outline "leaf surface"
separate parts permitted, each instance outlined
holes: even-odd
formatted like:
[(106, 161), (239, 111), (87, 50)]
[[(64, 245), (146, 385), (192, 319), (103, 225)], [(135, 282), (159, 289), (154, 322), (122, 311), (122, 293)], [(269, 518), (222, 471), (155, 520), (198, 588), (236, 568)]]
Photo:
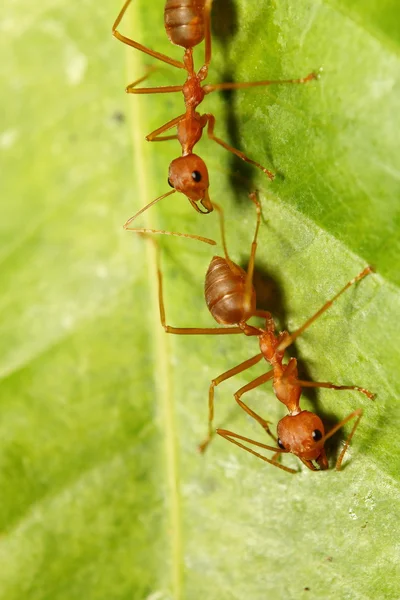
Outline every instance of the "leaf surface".
[[(278, 174), (273, 183), (205, 138), (196, 149), (209, 166), (212, 199), (224, 206), (229, 250), (234, 260), (246, 266), (256, 218), (247, 192), (258, 187), (264, 216), (259, 238), (257, 269), (264, 283), (263, 296), (282, 327), (295, 329), (369, 262), (377, 271), (345, 294), (295, 345), (303, 379), (362, 385), (378, 394), (373, 403), (354, 393), (325, 390), (304, 396), (304, 405), (332, 425), (360, 406), (365, 411), (342, 472), (285, 474), (217, 438), (202, 458), (195, 447), (205, 434), (209, 380), (258, 352), (257, 341), (240, 337), (181, 337), (164, 335), (158, 320), (154, 251), (152, 245), (121, 230), (121, 224), (145, 203), (167, 191), (167, 164), (180, 153), (176, 142), (147, 145), (144, 136), (183, 111), (181, 95), (125, 97), (122, 86), (140, 77), (152, 60), (112, 40), (109, 28), (119, 8), (114, 2), (69, 4), (61, 1), (34, 5), (8, 3), (2, 23), (0, 72), (4, 90), (0, 134), (2, 211), (0, 269), (2, 292), (0, 319), (0, 482), (2, 494), (0, 513), (0, 598), (5, 600), (118, 599), (215, 599), (316, 598), (357, 600), (400, 597), (396, 573), (399, 557), (399, 304), (399, 9), (393, 0), (361, 2), (302, 0), (298, 2), (214, 2), (213, 59), (208, 81), (294, 78), (323, 67), (321, 79), (306, 86), (280, 86), (207, 97), (203, 110), (216, 114), (216, 134)], [(177, 326), (214, 326), (203, 300), (203, 278), (213, 250), (194, 241), (160, 238), (168, 323)], [(169, 43), (164, 32), (162, 3), (139, 1), (132, 6), (120, 28), (133, 38), (179, 60), (182, 52)], [(219, 239), (217, 218), (198, 216), (178, 194), (149, 211), (144, 222), (154, 227), (197, 233)], [(232, 394), (267, 368), (263, 364), (220, 385), (216, 391), (216, 424), (267, 443), (261, 431), (235, 407)], [(267, 384), (248, 396), (251, 406), (275, 424), (285, 413)], [(148, 85), (180, 84), (183, 73), (161, 66)], [(333, 465), (343, 432), (327, 448)], [(285, 465), (299, 465), (293, 457), (284, 457)]]

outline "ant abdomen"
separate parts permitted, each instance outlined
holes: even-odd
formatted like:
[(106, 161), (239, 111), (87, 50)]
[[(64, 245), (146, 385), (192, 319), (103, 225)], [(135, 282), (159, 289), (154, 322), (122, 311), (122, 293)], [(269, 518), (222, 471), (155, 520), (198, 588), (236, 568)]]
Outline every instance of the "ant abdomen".
[(164, 12), (164, 22), (167, 35), (172, 43), (181, 47), (187, 48), (191, 48), (201, 43), (204, 38), (205, 31), (204, 22), (204, 0), (166, 0)]
[(256, 309), (256, 296), (254, 288), (251, 289), (251, 297), (250, 302), (245, 303), (245, 287), (246, 273), (241, 267), (230, 261), (228, 262), (225, 258), (214, 256), (210, 264), (205, 279), (205, 297), (208, 308), (216, 321), (221, 324), (230, 325), (246, 321), (253, 315)]

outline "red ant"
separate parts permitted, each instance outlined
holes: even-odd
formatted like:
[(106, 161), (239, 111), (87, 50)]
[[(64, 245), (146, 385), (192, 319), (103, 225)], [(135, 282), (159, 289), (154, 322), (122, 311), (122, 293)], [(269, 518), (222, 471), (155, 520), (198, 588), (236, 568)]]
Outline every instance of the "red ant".
[[(332, 299), (327, 302), (293, 334), (283, 331), (276, 335), (274, 322), (270, 313), (256, 309), (256, 293), (252, 283), (258, 233), (261, 216), (261, 206), (254, 192), (249, 196), (256, 206), (257, 222), (247, 272), (230, 260), (226, 246), (222, 209), (215, 205), (221, 216), (221, 234), (225, 257), (213, 257), (205, 278), (205, 294), (207, 306), (217, 323), (231, 327), (209, 328), (176, 328), (166, 324), (160, 265), (158, 268), (160, 320), (166, 332), (183, 335), (198, 334), (228, 334), (243, 333), (248, 336), (258, 336), (261, 352), (213, 379), (209, 389), (208, 437), (200, 446), (200, 451), (204, 452), (213, 436), (214, 398), (214, 388), (222, 382), (252, 367), (264, 358), (273, 368), (240, 389), (234, 396), (240, 407), (257, 421), (277, 443), (278, 447), (267, 446), (223, 429), (217, 429), (218, 434), (271, 464), (292, 473), (297, 472), (278, 463), (276, 459), (279, 453), (292, 453), (298, 456), (309, 469), (316, 470), (313, 460), (323, 469), (329, 468), (324, 448), (325, 441), (350, 420), (356, 416), (355, 423), (335, 466), (339, 470), (345, 453), (362, 416), (362, 409), (355, 410), (326, 434), (321, 419), (314, 413), (300, 409), (300, 398), (303, 387), (326, 388), (337, 390), (355, 390), (372, 399), (374, 395), (364, 388), (357, 386), (338, 385), (328, 382), (312, 382), (299, 379), (296, 358), (291, 358), (287, 364), (283, 364), (285, 350), (350, 287), (373, 271), (369, 266), (346, 284)], [(278, 439), (271, 433), (267, 422), (241, 400), (241, 396), (269, 380), (273, 380), (273, 388), (278, 400), (288, 408), (289, 414), (278, 423)], [(268, 459), (236, 440), (245, 441), (275, 453), (272, 459)], [(259, 328), (248, 324), (248, 320), (254, 316), (265, 318), (265, 328)]]
[[(206, 95), (217, 90), (231, 90), (282, 83), (305, 83), (318, 77), (314, 72), (303, 78), (278, 81), (265, 81), (236, 83), (232, 82), (202, 85), (207, 76), (211, 57), (211, 22), (210, 17), (212, 0), (166, 0), (164, 12), (164, 23), (167, 35), (172, 43), (185, 49), (182, 63), (163, 54), (156, 52), (121, 34), (117, 29), (131, 1), (126, 0), (112, 28), (113, 35), (122, 42), (139, 50), (163, 62), (188, 72), (185, 85), (145, 88), (137, 88), (147, 75), (127, 86), (126, 91), (133, 94), (148, 94), (178, 92), (183, 92), (186, 112), (174, 118), (145, 137), (149, 141), (163, 141), (177, 139), (182, 146), (182, 155), (172, 161), (169, 167), (168, 183), (174, 189), (157, 198), (144, 207), (125, 223), (124, 228), (142, 233), (149, 232), (181, 235), (171, 232), (137, 229), (129, 227), (137, 217), (154, 204), (177, 191), (185, 194), (193, 208), (198, 212), (207, 214), (213, 211), (213, 205), (208, 195), (209, 181), (208, 170), (203, 160), (193, 152), (194, 145), (199, 141), (206, 126), (208, 137), (243, 160), (254, 165), (263, 171), (271, 180), (275, 177), (270, 171), (257, 162), (249, 158), (244, 154), (214, 135), (215, 117), (209, 113), (201, 114), (196, 111), (197, 106), (201, 103)], [(193, 48), (205, 40), (205, 56), (203, 66), (195, 73), (193, 58)], [(160, 135), (176, 126), (178, 133), (171, 135)], [(198, 236), (185, 236), (200, 239)]]

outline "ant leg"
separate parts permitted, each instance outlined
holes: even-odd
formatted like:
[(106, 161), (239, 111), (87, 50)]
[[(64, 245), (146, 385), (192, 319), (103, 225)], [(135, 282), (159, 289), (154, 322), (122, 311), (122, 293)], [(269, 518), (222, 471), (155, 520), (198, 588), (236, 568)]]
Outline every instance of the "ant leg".
[(328, 301), (310, 318), (298, 329), (293, 333), (285, 336), (285, 338), (278, 347), (276, 351), (282, 351), (292, 344), (296, 338), (300, 335), (316, 320), (327, 310), (331, 307), (334, 302), (348, 289), (354, 284), (373, 272), (372, 266), (367, 266), (365, 269), (347, 283), (332, 299)]
[(156, 138), (146, 141), (158, 142), (172, 140), (176, 140), (178, 139), (178, 135), (176, 134), (171, 134), (173, 135), (161, 136), (157, 136)]
[(160, 141), (164, 141), (168, 139), (177, 139), (177, 134), (170, 136), (160, 136), (160, 134), (165, 132), (174, 127), (178, 125), (181, 120), (185, 117), (185, 113), (169, 121), (162, 126), (152, 132), (146, 136), (146, 140), (150, 142)]
[[(246, 286), (249, 285), (249, 292), (245, 287), (245, 303), (247, 302), (250, 309), (250, 304), (252, 288), (252, 279), (254, 268), (253, 246), (254, 248), (254, 255), (256, 248), (256, 240), (260, 222), (261, 214), (261, 207), (255, 193), (251, 193), (249, 196), (255, 203), (257, 207), (257, 212), (258, 214), (256, 230), (252, 247), (252, 254), (249, 261), (248, 272), (250, 269), (250, 276), (247, 276), (246, 281)], [(211, 203), (218, 213), (220, 221), (220, 225), (221, 239), (225, 257), (233, 273), (241, 276), (241, 271), (229, 256), (226, 241), (223, 209), (216, 202)], [(247, 277), (250, 283), (247, 285)], [(248, 294), (249, 298), (247, 301), (247, 295)], [(251, 326), (246, 327), (250, 327), (249, 332), (251, 330)], [(251, 333), (247, 335), (255, 335)]]
[[(276, 457), (278, 453), (285, 453), (285, 451), (278, 448), (276, 448), (263, 444), (230, 431), (222, 429), (217, 429), (216, 433), (227, 440), (264, 461), (277, 467), (287, 472), (292, 473), (298, 472), (286, 466), (282, 465), (276, 461)], [(272, 459), (269, 459), (250, 448), (236, 440), (242, 440), (261, 448), (273, 451), (276, 451)]]
[(251, 305), (251, 301), (253, 289), (253, 278), (255, 259), (256, 252), (257, 246), (257, 239), (260, 225), (261, 217), (261, 205), (259, 200), (257, 196), (257, 192), (253, 192), (249, 194), (249, 197), (255, 205), (257, 214), (256, 226), (252, 244), (251, 248), (251, 252), (247, 269), (245, 284), (244, 301), (243, 299), (244, 306), (247, 311), (250, 311)]
[(213, 0), (206, 0), (204, 10), (205, 34), (205, 56), (204, 65), (207, 69), (211, 61), (212, 52), (211, 43), (211, 14), (212, 4)]
[(204, 8), (204, 29), (205, 33), (204, 37), (205, 47), (205, 52), (204, 63), (198, 72), (198, 76), (201, 81), (205, 80), (208, 74), (208, 70), (211, 59), (212, 53), (211, 30), (211, 14), (212, 4), (213, 0), (206, 0)]
[(259, 317), (267, 320), (271, 320), (272, 317), (270, 312), (263, 310), (256, 310), (253, 316)]
[(281, 456), (281, 452), (277, 451), (276, 451), (274, 455), (273, 455), (271, 460), (275, 461), (279, 460)]
[(265, 431), (271, 437), (277, 442), (276, 436), (270, 431), (269, 426), (269, 422), (265, 420), (261, 417), (249, 407), (239, 398), (246, 393), (268, 381), (274, 377), (274, 371), (273, 369), (258, 377), (238, 390), (234, 395), (235, 400), (243, 410), (257, 421)]
[(242, 152), (234, 148), (219, 138), (214, 135), (215, 117), (211, 114), (206, 114), (206, 116), (208, 123), (207, 133), (209, 138), (213, 140), (220, 145), (240, 158), (244, 161), (254, 165), (261, 170), (268, 176), (270, 180), (274, 180), (274, 176), (272, 172), (265, 168), (259, 163), (249, 158)]
[(157, 67), (152, 66), (148, 66), (146, 70), (146, 72), (143, 76), (136, 80), (132, 83), (128, 85), (126, 89), (130, 88), (131, 87), (135, 87), (145, 80), (149, 77), (151, 73), (157, 70)]
[(112, 34), (123, 43), (128, 45), (157, 59), (161, 61), (181, 69), (186, 69), (183, 63), (175, 60), (161, 53), (152, 50), (125, 36), (120, 33), (117, 29), (131, 1), (132, 0), (126, 0), (112, 27)]
[(320, 443), (322, 448), (325, 442), (325, 441), (333, 435), (350, 420), (355, 417), (357, 417), (352, 429), (348, 437), (342, 450), (336, 463), (336, 470), (340, 470), (344, 456), (347, 450), (361, 419), (362, 415), (362, 409), (357, 409), (351, 413), (344, 419), (335, 426), (320, 440), (319, 445)]
[(310, 81), (319, 79), (319, 73), (311, 72), (305, 77), (295, 79), (279, 80), (266, 80), (254, 82), (227, 82), (216, 84), (208, 84), (203, 87), (206, 94), (208, 94), (214, 91), (230, 90), (245, 89), (245, 88), (258, 87), (273, 85), (278, 84), (304, 84)]
[(157, 70), (157, 68), (153, 66), (148, 68), (146, 74), (127, 86), (125, 91), (127, 92), (125, 93), (140, 94), (163, 93), (176, 92), (182, 91), (183, 86), (169, 86), (149, 88), (142, 88), (136, 89), (136, 86), (148, 78), (151, 73)]
[[(352, 429), (348, 437), (342, 450), (336, 463), (336, 470), (339, 471), (341, 467), (344, 456), (347, 450), (361, 419), (362, 415), (362, 411), (363, 410), (359, 409), (353, 412), (350, 417), (356, 416), (357, 417)], [(349, 418), (349, 417), (340, 423), (342, 426)]]
[(216, 328), (179, 328), (170, 326), (166, 324), (165, 308), (164, 303), (162, 274), (160, 262), (160, 254), (158, 245), (152, 237), (152, 241), (155, 247), (156, 253), (156, 258), (158, 282), (159, 311), (161, 324), (167, 334), (168, 333), (183, 335), (190, 335), (203, 334), (207, 335), (230, 334), (242, 333), (242, 330), (238, 327)]
[(214, 388), (222, 382), (250, 368), (259, 362), (263, 358), (263, 354), (259, 352), (259, 354), (230, 369), (211, 381), (209, 392), (209, 404), (208, 427), (208, 436), (199, 446), (199, 450), (203, 453), (206, 449), (214, 434), (213, 426), (214, 412)]
[(352, 386), (340, 385), (336, 385), (330, 382), (314, 382), (295, 379), (295, 383), (302, 387), (317, 388), (325, 388), (337, 390), (354, 390), (362, 393), (370, 399), (374, 399), (374, 394), (364, 388), (358, 386), (350, 385)]
[(141, 79), (128, 85), (126, 88), (126, 93), (137, 94), (137, 95), (144, 94), (168, 93), (173, 92), (178, 92), (182, 91), (183, 86), (170, 86), (147, 88), (136, 88), (134, 87), (145, 78), (141, 78)]

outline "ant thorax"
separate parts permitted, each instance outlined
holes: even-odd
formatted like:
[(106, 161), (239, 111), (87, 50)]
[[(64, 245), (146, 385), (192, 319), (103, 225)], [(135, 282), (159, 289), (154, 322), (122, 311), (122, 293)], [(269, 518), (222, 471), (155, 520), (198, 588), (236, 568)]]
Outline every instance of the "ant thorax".
[(272, 321), (272, 325), (267, 321), (267, 326), (265, 331), (260, 335), (259, 339), (260, 349), (266, 359), (274, 368), (280, 366), (282, 367), (282, 363), (284, 352), (278, 352), (277, 349), (281, 341), (281, 336), (275, 336), (273, 321)]
[(193, 148), (201, 138), (203, 129), (205, 125), (204, 121), (199, 113), (195, 111), (192, 111), (189, 118), (185, 118), (177, 125), (177, 136), (182, 148), (182, 155), (187, 155), (193, 153)]
[(189, 75), (182, 89), (183, 94), (186, 108), (195, 108), (201, 103), (205, 96), (205, 92), (201, 85), (201, 82), (199, 78), (196, 74), (192, 74), (194, 75)]

